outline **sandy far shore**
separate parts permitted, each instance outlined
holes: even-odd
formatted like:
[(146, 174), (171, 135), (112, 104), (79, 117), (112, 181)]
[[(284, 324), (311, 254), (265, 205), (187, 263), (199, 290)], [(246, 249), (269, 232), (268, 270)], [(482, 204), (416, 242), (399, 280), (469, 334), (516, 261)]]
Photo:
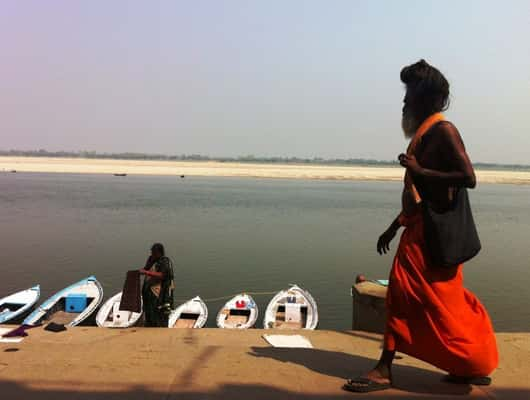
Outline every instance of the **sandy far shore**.
[[(0, 171), (5, 171), (53, 173), (72, 173), (107, 174), (124, 173), (130, 175), (158, 175), (218, 177), (242, 177), (265, 178), (342, 180), (387, 181), (399, 181), (403, 179), (403, 169), (399, 167), (337, 166), (317, 165), (265, 164), (222, 162), (160, 161), (60, 158), (20, 157), (0, 157)], [(530, 171), (484, 170), (477, 170), (477, 176), (480, 183), (530, 184)]]

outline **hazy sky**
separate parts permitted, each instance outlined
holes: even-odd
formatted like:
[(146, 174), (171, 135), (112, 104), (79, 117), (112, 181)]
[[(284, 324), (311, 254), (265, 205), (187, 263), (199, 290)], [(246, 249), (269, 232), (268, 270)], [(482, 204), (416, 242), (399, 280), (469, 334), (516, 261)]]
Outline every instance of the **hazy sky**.
[(334, 1), (250, 1), (151, 1), (51, 1), (0, 1), (0, 149), (26, 149), (158, 152), (169, 154), (196, 153), (214, 156), (260, 155), (392, 159), (406, 146), (400, 127), (403, 88), (399, 80), (400, 67), (423, 58), (443, 70), (452, 85), (452, 106), (446, 115), (458, 125), (473, 161), (516, 163), (530, 163), (530, 1)]

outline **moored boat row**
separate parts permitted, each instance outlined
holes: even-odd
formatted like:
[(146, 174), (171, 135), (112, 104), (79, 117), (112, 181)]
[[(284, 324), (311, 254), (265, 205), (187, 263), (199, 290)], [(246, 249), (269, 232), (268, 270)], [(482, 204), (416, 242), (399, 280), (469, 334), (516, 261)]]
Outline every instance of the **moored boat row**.
[[(61, 290), (46, 300), (23, 320), (23, 324), (35, 325), (53, 322), (70, 327), (80, 324), (97, 311), (95, 321), (98, 326), (109, 328), (127, 328), (139, 324), (142, 318), (142, 313), (120, 310), (121, 292), (114, 295), (101, 305), (103, 298), (103, 288), (93, 275)], [(315, 329), (318, 323), (318, 312), (316, 302), (309, 292), (296, 285), (291, 285), (288, 289), (282, 290), (273, 297), (266, 308), (263, 325), (264, 329)], [(219, 328), (230, 329), (246, 329), (254, 327), (258, 319), (259, 313), (258, 306), (250, 294), (241, 293), (228, 300), (217, 314), (216, 323)], [(205, 302), (198, 295), (180, 305), (170, 313), (168, 328), (203, 328), (208, 320), (208, 309)], [(0, 323), (5, 323), (21, 317), (35, 306), (40, 296), (40, 285), (30, 288), (0, 299)]]

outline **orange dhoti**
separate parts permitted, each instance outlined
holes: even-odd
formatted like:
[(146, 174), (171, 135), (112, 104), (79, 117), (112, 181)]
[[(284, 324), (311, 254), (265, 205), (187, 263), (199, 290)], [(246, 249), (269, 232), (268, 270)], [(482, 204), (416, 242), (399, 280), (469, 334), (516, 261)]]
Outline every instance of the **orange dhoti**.
[(484, 307), (472, 293), (463, 287), (462, 265), (451, 269), (442, 268), (432, 265), (426, 252), (421, 215), (416, 215), (405, 222), (406, 228), (402, 236), (392, 267), (387, 297), (387, 321), (385, 337), (385, 350), (402, 352), (427, 362), (454, 375), (466, 377), (487, 376), (498, 366), (498, 357), (496, 340), (490, 319)]

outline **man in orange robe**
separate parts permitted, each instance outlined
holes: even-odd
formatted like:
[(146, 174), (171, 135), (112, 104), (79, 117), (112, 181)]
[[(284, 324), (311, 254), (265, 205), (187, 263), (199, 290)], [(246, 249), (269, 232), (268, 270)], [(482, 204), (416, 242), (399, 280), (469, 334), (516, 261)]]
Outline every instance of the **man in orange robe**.
[(448, 105), (449, 85), (442, 73), (423, 60), (404, 68), (401, 72), (401, 79), (406, 87), (403, 111), (402, 126), (405, 135), (411, 139), (407, 152), (399, 156), (400, 163), (406, 170), (402, 201), (402, 211), (378, 240), (377, 250), (381, 255), (389, 250), (389, 245), (401, 226), (405, 227), (392, 266), (387, 297), (387, 322), (382, 355), (374, 369), (357, 378), (351, 379), (344, 385), (344, 389), (357, 392), (366, 392), (389, 388), (392, 383), (391, 367), (396, 350), (425, 361), (447, 372), (446, 381), (455, 383), (486, 385), (492, 381), (488, 376), (498, 365), (498, 355), (496, 341), (491, 322), (485, 308), (474, 295), (463, 286), (462, 264), (447, 269), (436, 265), (431, 261), (425, 242), (421, 209), (422, 197), (441, 210), (448, 208), (456, 187), (474, 188), (476, 184), (474, 171), (459, 133), (454, 125), (446, 121), (441, 113)]

